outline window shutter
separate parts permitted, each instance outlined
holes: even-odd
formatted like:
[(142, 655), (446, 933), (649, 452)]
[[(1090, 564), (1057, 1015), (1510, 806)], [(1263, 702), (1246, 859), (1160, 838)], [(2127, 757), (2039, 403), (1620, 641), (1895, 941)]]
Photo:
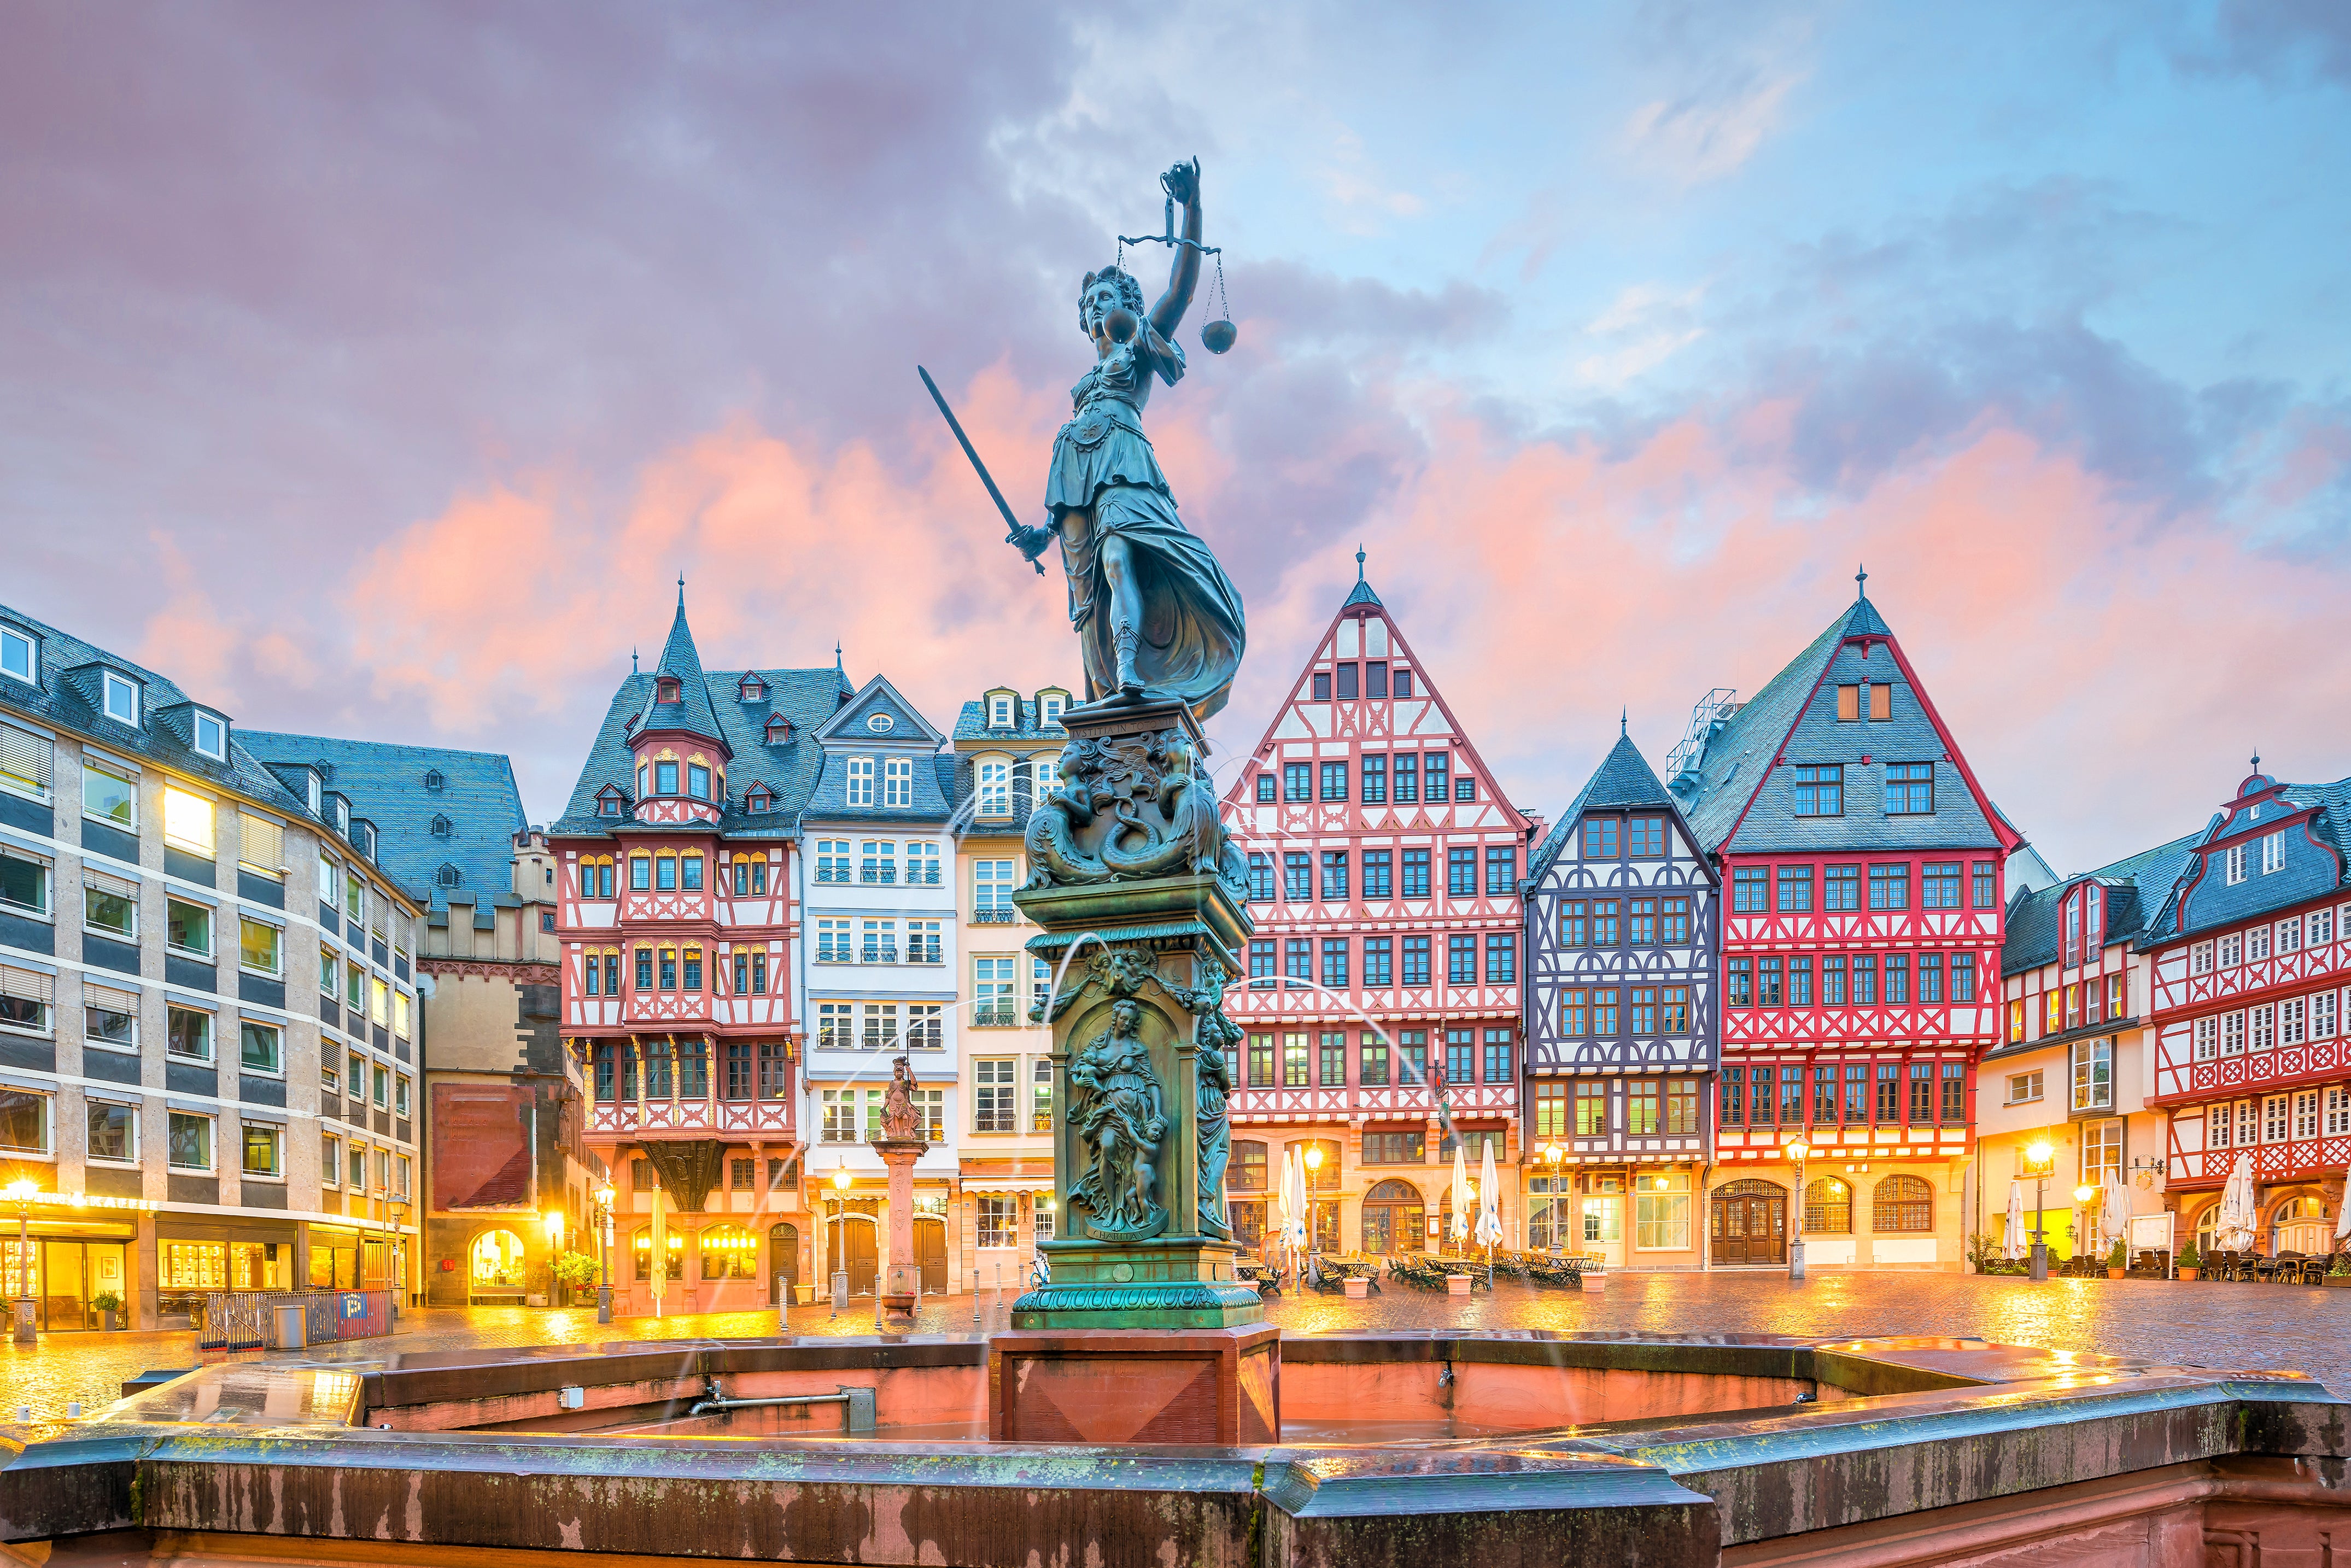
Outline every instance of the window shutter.
[(53, 746), (49, 740), (12, 725), (0, 723), (0, 775), (17, 784), (46, 795), (50, 788)]
[(281, 876), (285, 870), (283, 825), (273, 819), (243, 812), (241, 819), (240, 864), (272, 877)]
[(54, 978), (48, 975), (0, 964), (0, 995), (47, 1005), (54, 1001)]
[(104, 893), (135, 901), (139, 898), (141, 890), (139, 882), (90, 868), (85, 867), (84, 877), (86, 886)]
[(140, 998), (137, 993), (85, 981), (82, 988), (85, 1005), (110, 1011), (135, 1014), (139, 1011)]

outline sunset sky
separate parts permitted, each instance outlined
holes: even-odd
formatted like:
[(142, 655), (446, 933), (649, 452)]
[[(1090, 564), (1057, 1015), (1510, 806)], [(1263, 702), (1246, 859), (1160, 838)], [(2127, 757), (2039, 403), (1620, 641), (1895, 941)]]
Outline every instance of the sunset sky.
[(246, 725), (509, 751), (535, 820), (558, 812), (630, 649), (658, 650), (679, 574), (710, 666), (829, 664), (887, 674), (942, 727), (985, 685), (1078, 684), (1060, 582), (1022, 564), (914, 377), (937, 375), (1024, 520), (1036, 521), (1050, 440), (1090, 354), (1074, 320), (1077, 277), (1161, 220), (1156, 173), (1196, 153), (1240, 340), (1219, 360), (1184, 325), (1192, 373), (1153, 401), (1150, 425), (1188, 526), (1211, 542), (1248, 601), (1249, 659), (1212, 739), (1246, 750), (1369, 553), (1369, 574), (1515, 801), (1555, 815), (1613, 739), (1619, 707), (1656, 764), (1709, 687), (1756, 688), (1851, 599), (1855, 564), (1995, 800), (2062, 872), (2096, 864), (2199, 825), (2258, 749), (2281, 777), (2351, 774), (2351, 8), (2331, 0), (2217, 4), (1020, 6), (88, 5), (15, 0), (0, 21), (0, 601), (152, 664)]

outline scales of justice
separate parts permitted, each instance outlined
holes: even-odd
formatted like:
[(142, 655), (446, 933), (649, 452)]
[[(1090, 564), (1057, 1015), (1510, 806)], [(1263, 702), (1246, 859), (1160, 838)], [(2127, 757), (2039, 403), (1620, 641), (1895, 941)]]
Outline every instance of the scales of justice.
[[(1072, 415), (1055, 436), (1041, 525), (1019, 523), (927, 371), (920, 374), (1006, 522), (1008, 540), (1031, 563), (1058, 544), (1088, 700), (1065, 711), (1058, 783), (1037, 802), (1027, 831), (1028, 882), (1013, 901), (1041, 931), (1026, 945), (1058, 977), (1031, 1019), (1052, 1026), (1055, 1186), (1066, 1234), (1039, 1245), (1047, 1267), (1012, 1308), (1012, 1330), (990, 1339), (990, 1434), (998, 1439), (1265, 1443), (1279, 1434), (1279, 1339), (1254, 1289), (1238, 1281), (1224, 1187), (1230, 1137), (1227, 1107), (1241, 1034), (1221, 1008), (1251, 931), (1244, 862), (1219, 821), (1200, 725), (1226, 705), (1246, 645), (1242, 600), (1207, 543), (1186, 528), (1142, 417), (1156, 385), (1175, 386), (1187, 368), (1176, 335), (1212, 256), (1219, 315), (1200, 334), (1212, 354), (1233, 346), (1218, 250), (1204, 245), (1197, 161), (1163, 174), (1164, 234), (1119, 237), (1115, 261), (1080, 280), (1076, 316), (1095, 359), (1071, 390)], [(1167, 285), (1155, 304), (1123, 265), (1127, 246), (1155, 244), (1173, 252)]]

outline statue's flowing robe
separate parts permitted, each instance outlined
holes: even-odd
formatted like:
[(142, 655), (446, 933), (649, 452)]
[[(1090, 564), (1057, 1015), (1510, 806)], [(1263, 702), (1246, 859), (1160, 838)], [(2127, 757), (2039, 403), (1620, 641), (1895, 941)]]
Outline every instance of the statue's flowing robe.
[(1102, 542), (1113, 535), (1127, 541), (1143, 614), (1135, 653), (1136, 671), (1148, 687), (1180, 696), (1202, 722), (1225, 706), (1245, 648), (1245, 619), (1240, 597), (1206, 544), (1186, 529), (1140, 419), (1155, 371), (1171, 384), (1184, 373), (1183, 350), (1144, 324), (1134, 339), (1102, 358), (1072, 389), (1073, 416), (1056, 436), (1045, 501), (1060, 535), (1069, 587), (1069, 616), (1080, 639), (1090, 701), (1115, 693), (1117, 663), (1110, 610), (1110, 591), (1101, 562)]

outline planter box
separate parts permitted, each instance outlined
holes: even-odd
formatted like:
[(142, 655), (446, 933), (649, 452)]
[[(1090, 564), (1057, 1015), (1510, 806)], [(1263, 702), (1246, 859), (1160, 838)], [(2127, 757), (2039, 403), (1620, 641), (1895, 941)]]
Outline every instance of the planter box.
[(1343, 1291), (1345, 1298), (1352, 1300), (1365, 1300), (1368, 1296), (1370, 1281), (1365, 1279), (1351, 1277), (1343, 1281)]
[(1459, 1296), (1468, 1296), (1471, 1291), (1471, 1276), (1464, 1274), (1447, 1275), (1447, 1291), (1449, 1295)]
[(2325, 1285), (2331, 1288), (2351, 1288), (2351, 1275), (2336, 1274), (2330, 1273), (2323, 1278)]
[(1607, 1287), (1608, 1276), (1604, 1272), (1586, 1272), (1580, 1275), (1579, 1281), (1581, 1290), (1590, 1291), (1604, 1291)]

